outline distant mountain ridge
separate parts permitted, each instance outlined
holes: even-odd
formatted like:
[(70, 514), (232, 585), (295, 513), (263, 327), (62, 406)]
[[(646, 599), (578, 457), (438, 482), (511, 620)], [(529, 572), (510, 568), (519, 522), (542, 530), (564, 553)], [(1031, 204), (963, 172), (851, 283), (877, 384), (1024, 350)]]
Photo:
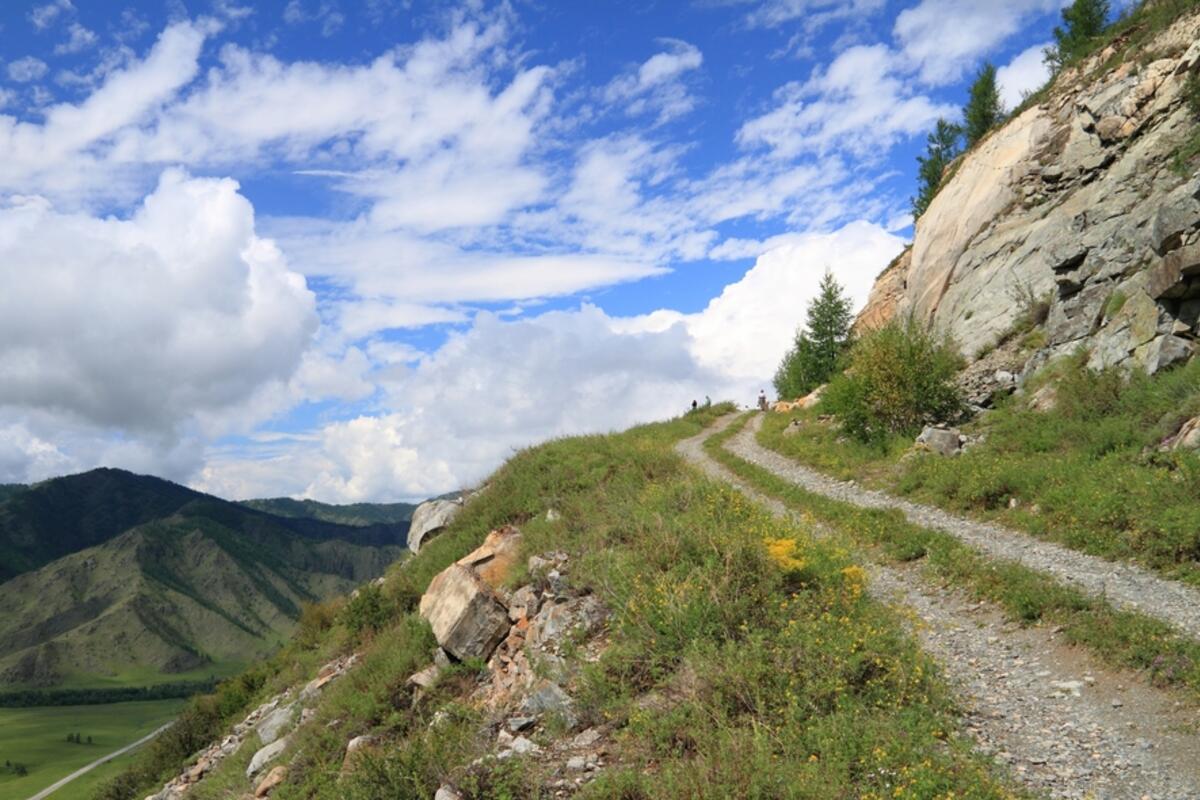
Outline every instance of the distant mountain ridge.
[[(340, 513), (337, 506), (291, 501), (230, 502), (155, 478), (109, 468), (23, 486), (0, 496), (0, 684), (9, 689), (52, 686), (151, 684), (264, 657), (290, 634), (303, 604), (342, 594), (375, 577), (402, 554), (408, 526), (401, 508), (358, 506)], [(294, 515), (284, 516), (261, 509), (283, 506)], [(361, 524), (345, 524), (320, 518), (339, 517)]]
[(98, 468), (82, 473), (56, 478), (28, 486), (0, 485), (0, 582), (42, 566), (58, 558), (104, 542), (133, 527), (178, 513), (188, 514), (188, 505), (207, 503), (210, 514), (223, 507), (228, 514), (238, 506), (275, 518), (280, 525), (307, 539), (337, 539), (375, 546), (404, 543), (412, 506), (405, 504), (335, 506), (314, 501), (277, 498), (234, 503), (158, 478), (112, 468)]
[(380, 524), (409, 522), (417, 504), (401, 503), (378, 504), (360, 503), (341, 505), (332, 505), (308, 499), (299, 500), (285, 497), (241, 501), (242, 505), (281, 517), (312, 519), (346, 525), (364, 527)]

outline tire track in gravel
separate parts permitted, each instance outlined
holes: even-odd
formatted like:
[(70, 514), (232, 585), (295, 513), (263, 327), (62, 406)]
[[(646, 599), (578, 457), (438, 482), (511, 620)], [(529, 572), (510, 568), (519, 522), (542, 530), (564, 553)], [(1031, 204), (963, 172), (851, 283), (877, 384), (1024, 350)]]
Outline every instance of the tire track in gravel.
[[(991, 755), (1024, 785), (1051, 798), (1122, 800), (1195, 800), (1200, 794), (1200, 715), (1169, 692), (1147, 687), (1135, 674), (1110, 670), (1077, 648), (1066, 646), (1053, 631), (1041, 627), (1023, 628), (1010, 623), (990, 604), (974, 601), (961, 591), (929, 584), (915, 564), (899, 568), (875, 564), (869, 567), (869, 589), (875, 598), (909, 612), (922, 647), (936, 659), (957, 691), (964, 710), (963, 727), (976, 741), (977, 750)], [(779, 516), (794, 516), (782, 502), (758, 492), (713, 460), (703, 450), (703, 441), (733, 423), (732, 415), (677, 447), (684, 457), (708, 475), (731, 484)]]
[(1163, 578), (1132, 564), (1110, 561), (1061, 546), (1003, 526), (976, 521), (932, 507), (907, 501), (882, 492), (832, 478), (758, 444), (755, 437), (764, 419), (759, 415), (725, 445), (729, 451), (801, 487), (837, 500), (866, 508), (900, 510), (912, 523), (947, 533), (991, 557), (1015, 562), (1052, 576), (1060, 582), (1105, 600), (1116, 607), (1156, 618), (1194, 639), (1200, 639), (1200, 590), (1179, 582)]

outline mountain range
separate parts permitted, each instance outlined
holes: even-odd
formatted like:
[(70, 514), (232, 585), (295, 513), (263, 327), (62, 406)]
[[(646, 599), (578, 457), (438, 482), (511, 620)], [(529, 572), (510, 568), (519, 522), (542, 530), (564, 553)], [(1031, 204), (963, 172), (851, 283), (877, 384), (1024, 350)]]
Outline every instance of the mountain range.
[(234, 503), (163, 480), (105, 468), (25, 486), (0, 486), (0, 684), (7, 690), (41, 687), (110, 687), (153, 684), (227, 672), (273, 651), (293, 630), (303, 604), (342, 594), (377, 576), (402, 553), (412, 507), (407, 504), (338, 506), (280, 498)]

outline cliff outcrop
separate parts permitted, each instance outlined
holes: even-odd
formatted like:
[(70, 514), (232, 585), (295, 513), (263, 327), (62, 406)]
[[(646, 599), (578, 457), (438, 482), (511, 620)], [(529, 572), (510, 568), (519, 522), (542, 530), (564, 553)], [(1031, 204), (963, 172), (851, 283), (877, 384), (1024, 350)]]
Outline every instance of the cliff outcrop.
[(1021, 112), (963, 156), (919, 223), (911, 249), (883, 272), (858, 320), (858, 329), (872, 328), (895, 316), (909, 314), (932, 328), (950, 333), (968, 359), (989, 351), (1018, 325), (1032, 300), (1050, 301), (1044, 340), (1029, 360), (1030, 367), (1083, 346), (1089, 351), (1092, 366), (1139, 365), (1152, 372), (1192, 356), (1200, 317), (1200, 176), (1181, 170), (1177, 153), (1195, 134), (1200, 121), (1186, 98), (1200, 83), (1200, 15), (1190, 13), (1136, 49), (1119, 41), (1059, 76), (1042, 101)]

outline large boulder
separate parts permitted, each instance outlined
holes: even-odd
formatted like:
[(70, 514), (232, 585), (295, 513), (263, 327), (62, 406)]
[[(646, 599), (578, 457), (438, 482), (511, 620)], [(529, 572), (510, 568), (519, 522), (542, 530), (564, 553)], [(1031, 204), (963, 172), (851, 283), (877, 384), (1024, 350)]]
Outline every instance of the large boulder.
[(425, 502), (418, 506), (413, 515), (408, 533), (407, 544), (409, 550), (414, 553), (418, 552), (422, 543), (448, 525), (462, 508), (462, 501), (456, 500), (438, 499)]
[(508, 610), (490, 586), (468, 567), (456, 562), (436, 576), (421, 599), (419, 609), (421, 614), (430, 624), (439, 645), (458, 659), (475, 658), (487, 658), (509, 631)]
[(449, 567), (432, 580), (420, 603), (420, 613), (430, 622), (439, 646), (459, 659), (472, 657), (487, 658), (509, 632), (508, 606), (503, 597), (503, 586), (518, 559), (521, 539), (521, 532), (511, 525), (489, 532), (481, 546)]

